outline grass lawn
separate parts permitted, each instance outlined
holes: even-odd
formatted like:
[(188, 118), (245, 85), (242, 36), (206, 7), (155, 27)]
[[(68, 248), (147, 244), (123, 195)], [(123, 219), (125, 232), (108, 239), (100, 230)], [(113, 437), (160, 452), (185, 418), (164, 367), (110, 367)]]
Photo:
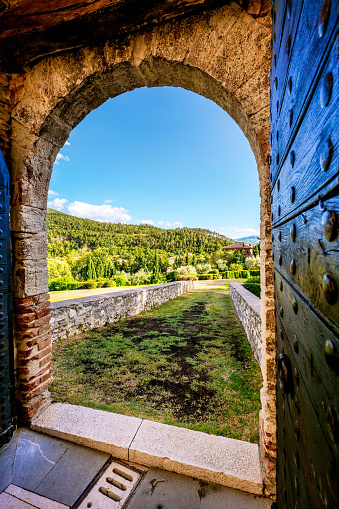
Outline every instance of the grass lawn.
[(60, 291), (50, 291), (49, 293), (51, 302), (55, 302), (85, 297), (96, 295), (102, 295), (100, 294), (119, 292), (131, 289), (140, 288), (154, 285), (140, 285), (138, 286), (111, 287), (107, 288), (83, 289), (70, 290)]
[(143, 418), (223, 436), (254, 442), (258, 442), (258, 416), (260, 405), (259, 391), (262, 384), (260, 368), (253, 359), (251, 350), (228, 293), (228, 285), (218, 286), (207, 286), (199, 285), (199, 289), (164, 304), (150, 311), (110, 326), (75, 337), (57, 341), (53, 346), (54, 380), (52, 387), (52, 397), (56, 400)]

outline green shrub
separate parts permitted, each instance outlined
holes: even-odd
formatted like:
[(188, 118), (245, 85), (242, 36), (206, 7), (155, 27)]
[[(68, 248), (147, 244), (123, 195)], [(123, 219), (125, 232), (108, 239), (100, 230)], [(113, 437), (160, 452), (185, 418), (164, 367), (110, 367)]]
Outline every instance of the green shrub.
[(97, 281), (97, 287), (100, 288), (104, 287), (105, 281)]
[(250, 270), (250, 275), (253, 276), (260, 276), (260, 270)]
[(69, 287), (69, 286), (75, 283), (76, 283), (72, 277), (61, 277), (63, 278), (59, 278), (51, 280), (50, 279), (49, 286), (49, 290), (52, 291), (64, 291), (70, 288)]
[(236, 279), (240, 277), (240, 272), (235, 270), (234, 272), (233, 270), (234, 278)]
[(117, 287), (127, 286), (127, 280), (125, 279), (121, 276), (116, 276), (114, 279), (115, 282)]
[(92, 289), (97, 288), (97, 282), (95, 281), (86, 281), (81, 284), (81, 288), (88, 289)]
[(223, 278), (226, 279), (234, 279), (234, 272), (232, 271), (225, 271), (223, 274)]
[(192, 281), (198, 280), (198, 277), (194, 274), (189, 274), (187, 275), (178, 275), (178, 281), (183, 281), (194, 280)]
[(199, 274), (198, 277), (199, 280), (212, 280), (214, 279), (213, 274)]
[(213, 269), (208, 272), (210, 274), (215, 274), (219, 275), (219, 270), (217, 269)]
[(172, 282), (177, 281), (178, 277), (176, 273), (174, 272), (176, 271), (172, 271), (166, 274), (166, 278), (167, 282)]
[(245, 282), (242, 286), (255, 295), (260, 298), (261, 292), (260, 284), (259, 283), (255, 283)]
[(105, 281), (103, 285), (104, 288), (111, 287), (115, 287), (117, 286), (115, 281), (111, 280), (107, 280), (109, 281)]
[(248, 270), (244, 270), (242, 271), (241, 272), (241, 278), (249, 278), (250, 276), (250, 272)]
[(79, 289), (80, 285), (80, 282), (76, 281), (68, 283), (67, 288), (68, 290), (72, 290)]
[(260, 276), (254, 276), (249, 278), (248, 278), (246, 282), (247, 283), (259, 283), (260, 285)]

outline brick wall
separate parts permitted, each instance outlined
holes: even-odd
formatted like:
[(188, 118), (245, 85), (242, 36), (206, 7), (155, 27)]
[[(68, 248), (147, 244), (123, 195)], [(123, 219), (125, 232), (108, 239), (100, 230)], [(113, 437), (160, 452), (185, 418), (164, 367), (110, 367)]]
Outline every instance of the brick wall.
[(21, 417), (25, 419), (29, 419), (39, 411), (48, 398), (48, 394), (44, 393), (52, 381), (51, 369), (52, 349), (51, 343), (50, 308), (49, 295), (46, 293), (41, 295), (25, 298), (18, 298), (14, 299), (14, 305), (16, 316), (15, 329), (17, 357), (17, 395), (21, 410)]

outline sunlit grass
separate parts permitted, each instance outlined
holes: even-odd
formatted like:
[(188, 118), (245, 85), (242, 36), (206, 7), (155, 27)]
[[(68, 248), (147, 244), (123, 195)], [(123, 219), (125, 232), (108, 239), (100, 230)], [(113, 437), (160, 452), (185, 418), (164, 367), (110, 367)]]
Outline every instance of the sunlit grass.
[(210, 433), (254, 442), (258, 442), (258, 415), (260, 407), (259, 391), (262, 381), (260, 369), (253, 358), (251, 350), (228, 293), (228, 287), (224, 285), (213, 289), (185, 294), (137, 317), (122, 321), (115, 325), (55, 343), (53, 352), (55, 381), (52, 387), (52, 396), (57, 400), (148, 419)]

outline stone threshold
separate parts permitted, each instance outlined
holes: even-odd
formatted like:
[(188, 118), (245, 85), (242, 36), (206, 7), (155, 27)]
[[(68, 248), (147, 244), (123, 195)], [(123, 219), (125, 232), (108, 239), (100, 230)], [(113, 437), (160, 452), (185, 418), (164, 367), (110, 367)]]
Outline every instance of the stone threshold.
[(259, 457), (259, 449), (258, 445), (243, 441), (222, 437), (142, 419), (84, 407), (61, 403), (54, 403), (31, 422), (31, 429), (102, 451), (106, 452), (117, 458), (150, 467), (154, 467), (243, 491), (258, 495), (263, 495), (263, 483)]

